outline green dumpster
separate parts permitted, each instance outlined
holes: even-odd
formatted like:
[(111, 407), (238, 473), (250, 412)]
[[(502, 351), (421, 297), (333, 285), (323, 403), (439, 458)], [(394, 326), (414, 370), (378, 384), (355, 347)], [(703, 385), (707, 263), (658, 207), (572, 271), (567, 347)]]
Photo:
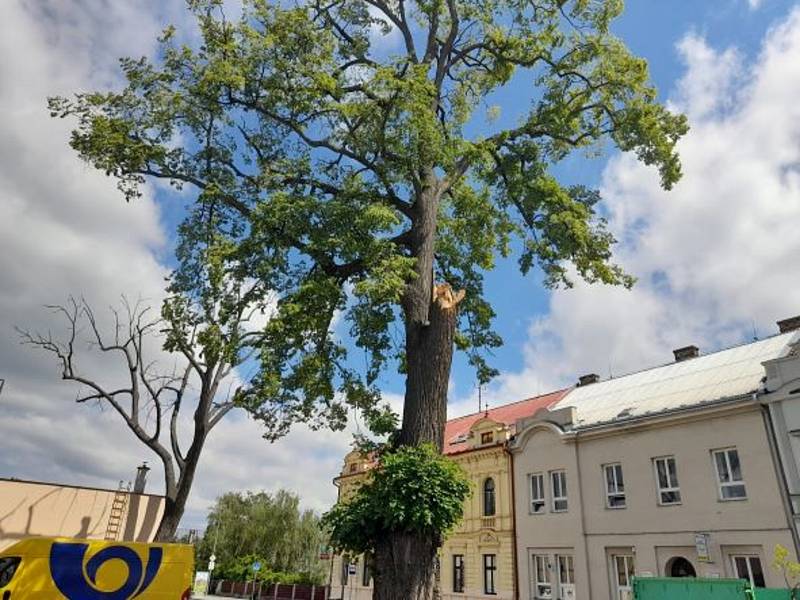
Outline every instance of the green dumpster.
[[(641, 578), (634, 578), (633, 585), (634, 596), (635, 600), (751, 600), (750, 585), (745, 580), (735, 579), (666, 578), (645, 577)], [(776, 596), (775, 598), (765, 598), (762, 600), (779, 600)], [(780, 600), (787, 599), (783, 596)]]
[[(754, 588), (754, 594), (755, 600), (792, 600), (792, 595), (790, 590), (786, 589), (762, 588)], [(800, 594), (795, 597), (800, 598)]]

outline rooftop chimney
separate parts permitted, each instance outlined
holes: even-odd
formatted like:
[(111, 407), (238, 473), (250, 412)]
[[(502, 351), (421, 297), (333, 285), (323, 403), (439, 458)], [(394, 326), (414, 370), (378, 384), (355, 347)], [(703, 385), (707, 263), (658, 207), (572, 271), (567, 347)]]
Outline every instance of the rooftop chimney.
[(785, 333), (796, 330), (800, 329), (800, 315), (781, 320), (777, 322), (780, 333)]
[(697, 358), (699, 355), (699, 348), (694, 345), (684, 347), (673, 350), (674, 357), (676, 362), (680, 362), (694, 358)]
[(150, 469), (147, 465), (147, 462), (145, 461), (138, 467), (133, 489), (133, 493), (139, 494), (143, 494), (146, 486), (146, 482), (147, 474)]
[(587, 374), (579, 377), (579, 386), (581, 387), (585, 386), (599, 382), (600, 378), (598, 374), (590, 373), (592, 374)]

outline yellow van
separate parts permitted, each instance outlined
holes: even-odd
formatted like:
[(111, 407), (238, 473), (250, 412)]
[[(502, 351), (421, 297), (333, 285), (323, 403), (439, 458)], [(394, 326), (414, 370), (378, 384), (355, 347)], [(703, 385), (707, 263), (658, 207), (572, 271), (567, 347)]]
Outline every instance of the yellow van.
[(0, 552), (0, 600), (168, 600), (187, 600), (191, 595), (194, 555), (192, 546), (176, 544), (153, 544), (59, 538), (27, 538)]

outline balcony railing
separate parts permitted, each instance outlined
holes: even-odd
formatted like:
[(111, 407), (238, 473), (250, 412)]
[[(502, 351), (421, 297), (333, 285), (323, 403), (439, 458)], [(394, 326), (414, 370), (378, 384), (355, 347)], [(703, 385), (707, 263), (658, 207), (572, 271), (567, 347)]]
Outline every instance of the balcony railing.
[(491, 516), (489, 517), (481, 517), (481, 528), (486, 529), (496, 529), (496, 517)]

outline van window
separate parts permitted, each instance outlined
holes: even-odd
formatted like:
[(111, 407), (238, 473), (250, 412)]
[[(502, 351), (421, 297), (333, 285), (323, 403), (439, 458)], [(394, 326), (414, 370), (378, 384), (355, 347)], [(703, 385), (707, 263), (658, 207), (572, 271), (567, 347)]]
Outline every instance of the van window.
[(20, 557), (2, 557), (0, 560), (0, 588), (2, 588), (9, 584), (13, 577), (21, 561)]

